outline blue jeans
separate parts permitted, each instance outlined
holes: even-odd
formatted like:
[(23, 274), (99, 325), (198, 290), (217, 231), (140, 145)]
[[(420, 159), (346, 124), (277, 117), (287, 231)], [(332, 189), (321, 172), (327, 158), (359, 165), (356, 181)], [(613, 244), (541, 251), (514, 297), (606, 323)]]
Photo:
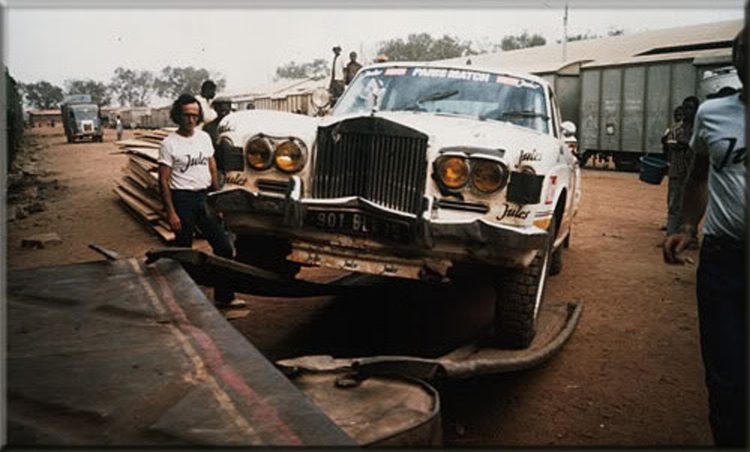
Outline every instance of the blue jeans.
[(697, 275), (697, 292), (701, 347), (705, 370), (705, 379), (709, 395), (709, 418), (716, 446), (745, 447), (747, 431), (747, 325), (745, 243), (705, 236), (702, 244), (700, 262)]
[[(207, 190), (198, 191), (178, 190), (172, 190), (172, 200), (177, 214), (181, 222), (181, 230), (177, 235), (172, 245), (182, 247), (192, 247), (194, 231), (197, 225), (211, 246), (214, 253), (218, 256), (231, 259), (234, 254), (234, 248), (225, 229), (219, 222), (217, 218), (208, 211), (206, 201)], [(218, 283), (214, 290), (214, 299), (217, 304), (229, 303), (234, 297), (234, 292)]]

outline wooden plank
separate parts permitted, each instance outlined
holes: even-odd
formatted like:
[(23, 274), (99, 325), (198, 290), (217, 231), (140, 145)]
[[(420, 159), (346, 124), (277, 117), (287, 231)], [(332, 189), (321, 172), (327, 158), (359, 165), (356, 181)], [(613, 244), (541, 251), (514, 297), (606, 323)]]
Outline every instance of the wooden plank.
[(143, 218), (130, 206), (124, 201), (120, 197), (120, 202), (128, 213), (136, 219), (139, 223), (143, 224), (146, 228), (159, 237), (162, 241), (167, 242), (174, 239), (173, 238), (169, 239), (170, 235), (174, 238), (174, 233), (168, 230), (165, 230), (163, 226), (149, 222)]
[(116, 145), (125, 147), (129, 146), (134, 147), (140, 147), (153, 148), (157, 149), (161, 146), (159, 144), (151, 143), (146, 141), (131, 139), (127, 140), (114, 141)]
[(175, 233), (160, 224), (152, 225), (152, 229), (166, 242), (169, 242), (174, 240), (176, 236)]
[(139, 186), (124, 178), (118, 186), (126, 191), (146, 205), (156, 213), (161, 213), (164, 209), (163, 203), (158, 199), (146, 192)]
[(158, 194), (158, 183), (156, 188), (151, 181), (145, 180), (142, 176), (131, 169), (126, 167), (124, 177), (132, 179), (137, 185), (141, 186), (144, 190), (153, 192)]
[(160, 145), (164, 137), (154, 137), (146, 135), (142, 136), (139, 136), (135, 137), (139, 140), (144, 141), (151, 143), (158, 144)]
[(137, 155), (130, 155), (129, 158), (134, 161), (145, 170), (150, 172), (153, 171), (158, 171), (158, 164), (150, 160), (141, 157)]
[(146, 183), (152, 188), (158, 190), (158, 173), (154, 173), (146, 170), (140, 166), (136, 163), (131, 160), (129, 162), (129, 168), (135, 173)]
[(147, 159), (156, 163), (158, 160), (159, 154), (159, 150), (154, 148), (134, 147), (128, 146), (124, 150), (128, 153), (140, 156), (141, 157)]
[(159, 219), (159, 215), (144, 204), (138, 200), (133, 196), (129, 194), (124, 190), (116, 186), (113, 190), (122, 200), (130, 206), (146, 220), (150, 222), (151, 221), (155, 221)]

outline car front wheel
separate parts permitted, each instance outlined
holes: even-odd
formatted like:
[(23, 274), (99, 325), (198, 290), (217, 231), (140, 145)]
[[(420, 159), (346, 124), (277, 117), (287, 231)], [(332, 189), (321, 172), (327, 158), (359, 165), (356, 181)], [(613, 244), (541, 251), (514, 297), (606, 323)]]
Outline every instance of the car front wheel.
[(530, 345), (536, 333), (536, 323), (544, 296), (552, 255), (552, 247), (556, 230), (556, 222), (554, 216), (549, 228), (550, 233), (546, 246), (538, 252), (529, 266), (523, 269), (506, 269), (500, 274), (495, 286), (496, 296), (494, 324), (495, 334), (495, 340), (499, 346), (517, 349), (525, 348)]

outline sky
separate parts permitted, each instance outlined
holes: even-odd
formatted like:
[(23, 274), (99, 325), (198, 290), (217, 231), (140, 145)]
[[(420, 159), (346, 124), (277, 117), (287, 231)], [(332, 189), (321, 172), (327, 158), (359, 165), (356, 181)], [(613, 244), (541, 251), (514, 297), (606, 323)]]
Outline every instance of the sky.
[[(62, 87), (66, 79), (90, 79), (109, 83), (116, 67), (159, 72), (164, 66), (205, 68), (226, 78), (227, 86), (223, 94), (242, 93), (271, 82), (277, 67), (289, 62), (307, 62), (319, 57), (331, 61), (333, 45), (340, 45), (347, 56), (351, 49), (360, 53), (360, 62), (370, 62), (376, 55), (378, 44), (388, 39), (405, 38), (410, 34), (426, 32), (437, 38), (444, 34), (478, 43), (499, 43), (505, 35), (525, 32), (542, 34), (550, 44), (563, 37), (563, 7), (561, 2), (539, 2), (534, 8), (516, 9), (506, 7), (464, 9), (398, 8), (394, 9), (340, 8), (334, 9), (312, 8), (157, 9), (143, 8), (26, 8), (10, 6), (6, 11), (3, 27), (4, 59), (12, 77), (26, 84), (44, 80)], [(688, 8), (658, 8), (659, 0), (646, 3), (655, 7), (593, 9), (570, 7), (568, 19), (568, 34), (591, 33), (604, 34), (613, 29), (624, 29), (626, 33), (743, 18), (743, 1), (724, 0), (711, 9), (699, 9), (696, 3), (687, 2)]]

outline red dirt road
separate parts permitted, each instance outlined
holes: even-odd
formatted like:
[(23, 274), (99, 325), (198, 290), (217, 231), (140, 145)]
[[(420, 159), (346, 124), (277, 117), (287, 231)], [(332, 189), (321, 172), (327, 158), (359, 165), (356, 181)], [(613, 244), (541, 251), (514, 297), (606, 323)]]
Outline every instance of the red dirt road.
[[(571, 247), (565, 252), (563, 273), (549, 279), (548, 299), (584, 302), (585, 310), (576, 332), (561, 352), (542, 367), (513, 374), (451, 382), (440, 386), (445, 445), (450, 446), (705, 446), (711, 444), (698, 334), (695, 300), (695, 266), (671, 267), (662, 264), (660, 244), (666, 209), (666, 184), (657, 187), (639, 182), (636, 174), (588, 169), (583, 171), (583, 201), (574, 225)], [(146, 250), (163, 245), (120, 206), (111, 188), (127, 158), (115, 153), (112, 130), (108, 130), (103, 143), (67, 144), (61, 129), (33, 129), (39, 147), (28, 147), (25, 158), (28, 174), (38, 173), (46, 189), (40, 190), (47, 209), (8, 223), (7, 264), (12, 269), (89, 261), (102, 258), (86, 247), (93, 242), (127, 256), (143, 256)], [(270, 359), (313, 353), (354, 354), (387, 343), (433, 341), (436, 329), (422, 328), (422, 324), (452, 320), (440, 306), (428, 307), (413, 319), (409, 307), (372, 296), (358, 303), (332, 299), (284, 300), (248, 296), (249, 316), (231, 322)], [(64, 243), (42, 249), (21, 248), (22, 238), (44, 232), (56, 232)]]

